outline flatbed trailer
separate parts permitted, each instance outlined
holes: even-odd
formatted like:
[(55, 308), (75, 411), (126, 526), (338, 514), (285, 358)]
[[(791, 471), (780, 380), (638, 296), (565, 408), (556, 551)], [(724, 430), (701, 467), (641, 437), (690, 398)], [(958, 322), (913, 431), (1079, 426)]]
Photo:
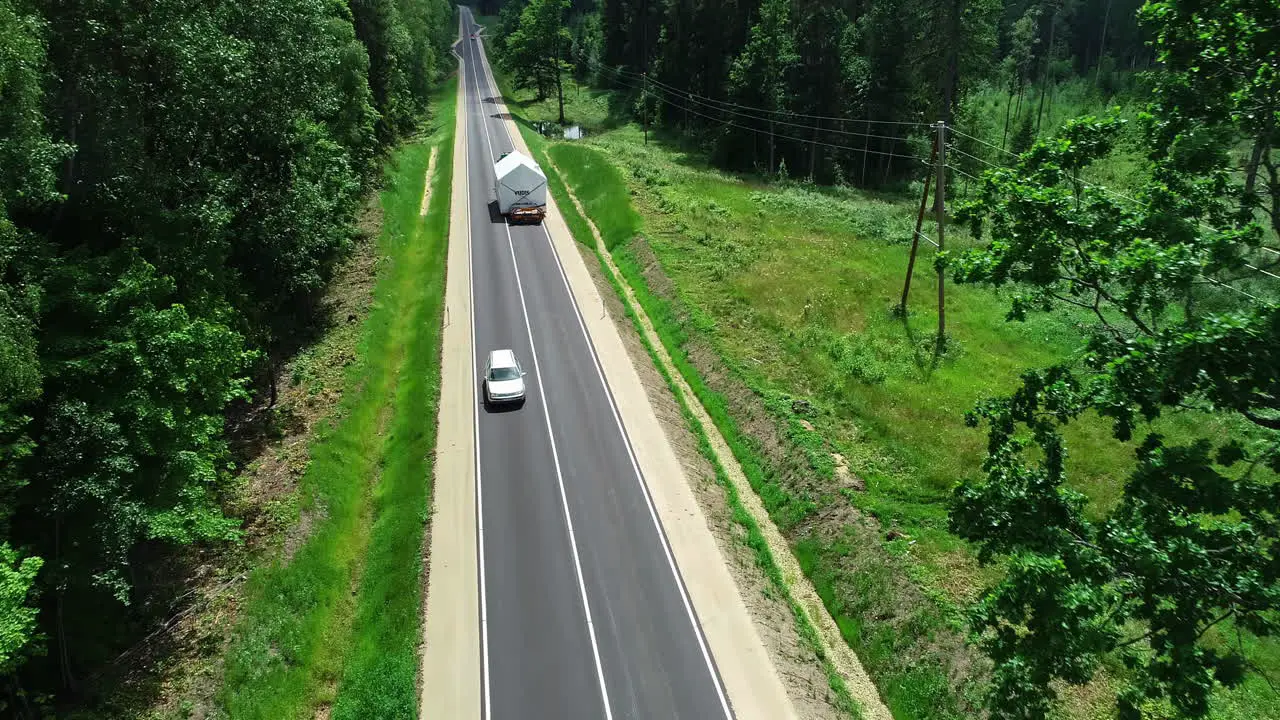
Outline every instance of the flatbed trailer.
[(519, 206), (511, 208), (507, 215), (509, 224), (540, 224), (545, 218), (545, 206)]

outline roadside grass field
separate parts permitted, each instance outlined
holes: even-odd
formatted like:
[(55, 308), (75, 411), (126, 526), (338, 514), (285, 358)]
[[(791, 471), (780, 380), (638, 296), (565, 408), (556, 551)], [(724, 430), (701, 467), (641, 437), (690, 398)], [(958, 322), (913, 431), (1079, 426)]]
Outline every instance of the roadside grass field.
[[(948, 353), (934, 359), (937, 287), (929, 245), (920, 249), (907, 318), (892, 314), (902, 288), (920, 184), (898, 194), (782, 183), (718, 172), (672, 138), (651, 134), (648, 145), (635, 125), (612, 126), (608, 93), (584, 90), (581, 99), (566, 93), (566, 119), (589, 128), (586, 142), (548, 142), (545, 148), (583, 204), (685, 378), (717, 424), (849, 642), (858, 652), (896, 718), (971, 718), (986, 665), (964, 642), (962, 609), (1001, 569), (979, 567), (969, 546), (947, 531), (946, 502), (956, 480), (979, 473), (986, 443), (984, 430), (966, 427), (962, 416), (980, 399), (1012, 390), (1022, 370), (1070, 360), (1079, 349), (1085, 318), (1066, 312), (1006, 323), (1008, 299), (988, 289), (947, 283)], [(1096, 512), (1115, 503), (1134, 460), (1133, 448), (1112, 439), (1106, 422), (1087, 417), (1068, 432), (1070, 484), (1088, 495)], [(1265, 678), (1254, 677), (1239, 689), (1219, 694), (1212, 718), (1280, 718), (1280, 697)], [(1110, 717), (1111, 686), (1124, 671), (1117, 663), (1087, 688), (1063, 688), (1065, 718)], [(1182, 414), (1158, 422), (1156, 429), (1172, 439), (1208, 432), (1222, 437), (1238, 428), (1223, 420)], [(506, 90), (512, 114), (523, 123), (556, 119), (554, 98), (537, 103), (530, 92)], [(1280, 642), (1243, 638), (1249, 660), (1272, 674), (1280, 670)], [(975, 240), (951, 225), (947, 247), (964, 248)], [(1106, 174), (1127, 178), (1133, 171), (1122, 157)], [(1168, 708), (1151, 706), (1150, 718), (1169, 717)], [(1223, 631), (1221, 641), (1236, 643), (1234, 633)]]
[[(438, 401), (440, 337), (457, 81), (444, 81), (434, 99), (431, 134), (400, 149), (388, 163), (386, 185), (381, 197), (384, 216), (373, 310), (345, 380), (343, 397), (337, 414), (312, 444), (312, 461), (303, 477), (299, 520), (309, 531), (296, 551), (253, 573), (246, 586), (240, 624), (233, 633), (220, 702), (228, 717), (273, 720), (314, 717), (325, 707), (333, 718), (414, 717), (417, 711), (416, 679), (423, 563), (422, 540), (429, 517), (430, 456), (435, 434), (434, 409)], [(437, 153), (428, 217), (418, 216), (432, 149)]]

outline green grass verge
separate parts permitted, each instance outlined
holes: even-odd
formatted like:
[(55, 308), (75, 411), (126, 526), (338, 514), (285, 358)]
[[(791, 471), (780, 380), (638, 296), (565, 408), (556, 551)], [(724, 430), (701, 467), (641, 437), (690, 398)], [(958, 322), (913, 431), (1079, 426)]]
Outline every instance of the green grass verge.
[[(414, 717), (418, 706), (416, 687), (422, 599), (423, 537), (430, 513), (428, 480), (431, 476), (439, 393), (442, 320), (454, 146), (454, 104), (457, 84), (449, 83), (450, 89), (438, 106), (439, 126), (431, 141), (413, 150), (438, 149), (427, 218), (420, 218), (417, 194), (398, 194), (388, 199), (386, 215), (389, 235), (402, 239), (404, 271), (413, 278), (413, 290), (400, 307), (412, 328), (395, 403), (395, 412), (386, 441), (381, 481), (375, 491), (371, 537), (352, 633), (352, 646), (332, 715), (335, 720)], [(411, 170), (418, 169), (420, 162), (404, 163)], [(406, 179), (404, 187), (420, 187)]]
[[(729, 479), (706, 434), (651, 343), (633, 309), (619, 280), (603, 257), (587, 223), (573, 204), (560, 173), (562, 167), (585, 210), (599, 230), (608, 249), (630, 238), (639, 225), (639, 217), (630, 206), (625, 187), (616, 171), (593, 151), (577, 146), (555, 144), (549, 145), (536, 133), (523, 124), (520, 129), (532, 153), (546, 172), (552, 193), (575, 240), (594, 251), (603, 273), (617, 295), (642, 344), (676, 400), (686, 424), (697, 440), (699, 451), (714, 469), (716, 480), (725, 490), (732, 520), (745, 530), (744, 543), (752, 551), (755, 563), (763, 571), (771, 586), (788, 604), (801, 639), (819, 658), (835, 698), (835, 706), (855, 719), (864, 716), (859, 703), (853, 699), (843, 678), (826, 655), (817, 630), (791, 593), (756, 520), (743, 504), (736, 487)], [(646, 298), (652, 300), (640, 277), (639, 286), (632, 280), (627, 281), (643, 308)], [(681, 375), (690, 383), (689, 373), (680, 368)], [(701, 384), (697, 372), (692, 377)], [(548, 161), (548, 150), (554, 163)]]
[[(445, 81), (433, 103), (435, 131), (427, 141), (416, 142), (397, 152), (389, 164), (382, 204), (386, 220), (379, 242), (380, 270), (373, 309), (335, 417), (313, 442), (311, 462), (302, 480), (303, 541), (291, 557), (255, 571), (246, 584), (241, 618), (228, 653), (220, 704), (230, 718), (273, 720), (314, 717), (317, 707), (333, 702), (336, 717), (412, 717), (417, 711), (415, 680), (420, 596), (421, 542), (428, 514), (428, 457), (434, 435), (434, 408), (438, 398), (439, 317), (442, 311), (445, 229), (447, 222), (456, 82)], [(431, 215), (425, 224), (418, 214), (432, 145), (439, 147)]]

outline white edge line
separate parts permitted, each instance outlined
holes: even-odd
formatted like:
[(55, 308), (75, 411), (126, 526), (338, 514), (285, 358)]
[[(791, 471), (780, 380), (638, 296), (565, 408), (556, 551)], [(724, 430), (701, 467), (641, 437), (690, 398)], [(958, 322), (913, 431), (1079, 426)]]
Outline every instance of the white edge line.
[[(475, 326), (474, 281), (472, 254), (472, 224), (469, 214), (471, 210), (469, 187), (469, 162), (464, 152), (463, 162), (467, 164), (467, 172), (463, 180), (465, 208), (467, 215), (467, 262), (472, 365), (469, 372), (473, 409), (473, 433), (478, 564), (479, 608), (481, 640), (483, 717), (487, 720), (491, 719), (490, 673), (488, 643), (486, 579), (483, 518), (483, 500), (479, 440), (479, 398), (473, 374), (478, 367), (476, 351)], [(466, 113), (465, 69), (459, 76), (462, 89), (463, 112)], [(469, 137), (469, 121), (463, 120), (463, 137), (465, 146)], [(462, 16), (459, 12), (460, 35), (465, 36)], [(460, 54), (459, 59), (464, 67), (468, 64)]]
[[(637, 481), (640, 486), (670, 569), (674, 578), (701, 652), (710, 674), (726, 718), (734, 717), (717, 668), (712, 658), (682, 577), (675, 562), (667, 536), (659, 518), (629, 437), (623, 425), (610, 387), (605, 377), (590, 335), (587, 331), (581, 312), (547, 228), (543, 223), (542, 228), (553, 257), (557, 265), (579, 325), (587, 344), (598, 376), (605, 391), (615, 423), (623, 439)], [(499, 93), (487, 62), (482, 62), (494, 94)], [(514, 142), (505, 119), (499, 119), (514, 150)], [(507, 230), (510, 241), (510, 230), (508, 225)], [(512, 248), (513, 258), (515, 263), (514, 249)]]
[[(553, 431), (536, 351), (536, 345), (529, 320), (509, 225), (503, 223), (508, 239), (524, 321), (528, 335), (534, 364), (534, 371), (542, 401), (542, 408), (562, 503), (573, 562), (586, 617), (586, 622), (603, 703), (606, 720), (612, 720), (612, 713), (597, 639), (593, 622), (573, 525)], [(485, 136), (492, 160), (494, 155), (487, 122)], [(478, 83), (480, 78), (473, 67), (473, 75)], [(478, 446), (477, 442), (477, 477), (479, 477), (478, 464)], [(476, 411), (478, 434), (478, 405)], [(474, 338), (474, 318), (472, 328)], [(475, 345), (473, 339), (473, 354)]]
[(734, 718), (716, 666), (713, 661), (682, 577), (675, 562), (665, 530), (658, 516), (646, 481), (640, 468), (629, 437), (623, 425), (610, 387), (604, 375), (593, 344), (587, 331), (579, 308), (558, 255), (552, 245), (550, 236), (544, 226), (544, 232), (575, 312), (580, 327), (587, 342), (597, 374), (604, 388), (614, 420), (623, 439), (632, 466), (659, 538), (665, 556), (674, 579), (703, 657), (714, 685), (726, 718)]

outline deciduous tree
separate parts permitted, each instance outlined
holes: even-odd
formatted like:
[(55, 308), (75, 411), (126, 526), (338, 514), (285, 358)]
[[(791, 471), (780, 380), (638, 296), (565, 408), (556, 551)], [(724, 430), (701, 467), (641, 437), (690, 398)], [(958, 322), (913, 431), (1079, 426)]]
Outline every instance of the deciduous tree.
[[(1095, 319), (1079, 362), (1026, 372), (1015, 394), (982, 402), (969, 418), (990, 428), (984, 478), (962, 482), (954, 493), (952, 530), (978, 544), (984, 561), (1007, 557), (1008, 576), (987, 591), (970, 616), (975, 637), (996, 663), (989, 705), (996, 718), (1045, 718), (1055, 696), (1052, 682), (1085, 683), (1108, 655), (1121, 658), (1130, 671), (1116, 701), (1123, 718), (1139, 718), (1144, 702), (1167, 701), (1180, 716), (1204, 717), (1216, 687), (1238, 685), (1251, 667), (1230, 633), (1274, 634), (1280, 601), (1280, 377), (1280, 306), (1266, 297), (1231, 289), (1252, 272), (1264, 236), (1261, 226), (1241, 214), (1241, 189), (1231, 179), (1226, 144), (1267, 121), (1231, 108), (1262, 108), (1274, 119), (1274, 88), (1266, 73), (1228, 73), (1232, 84), (1215, 90), (1226, 105), (1208, 108), (1199, 100), (1203, 57), (1226, 67), (1258, 68), (1260, 52), (1274, 61), (1275, 52), (1254, 33), (1243, 3), (1191, 8), (1182, 3), (1150, 3), (1144, 16), (1155, 25), (1168, 73), (1144, 123), (1154, 174), (1131, 203), (1085, 181), (1090, 166), (1113, 150), (1121, 128), (1117, 119), (1073, 120), (1059, 136), (1026, 151), (1013, 169), (988, 172), (979, 198), (960, 213), (990, 245), (952, 259), (957, 280), (1014, 288), (1010, 319), (1067, 308)], [(1135, 442), (1136, 468), (1127, 479), (1120, 502), (1098, 519), (1085, 512), (1085, 497), (1070, 489), (1065, 426), (1095, 412), (1110, 421), (1116, 439)], [(1231, 416), (1236, 432), (1171, 443), (1150, 423), (1172, 412)]]
[(572, 44), (572, 38), (565, 24), (565, 13), (568, 7), (568, 0), (531, 0), (521, 13), (519, 26), (506, 39), (506, 66), (520, 82), (537, 86), (540, 99), (554, 86), (557, 95), (560, 123), (565, 123), (562, 76)]

